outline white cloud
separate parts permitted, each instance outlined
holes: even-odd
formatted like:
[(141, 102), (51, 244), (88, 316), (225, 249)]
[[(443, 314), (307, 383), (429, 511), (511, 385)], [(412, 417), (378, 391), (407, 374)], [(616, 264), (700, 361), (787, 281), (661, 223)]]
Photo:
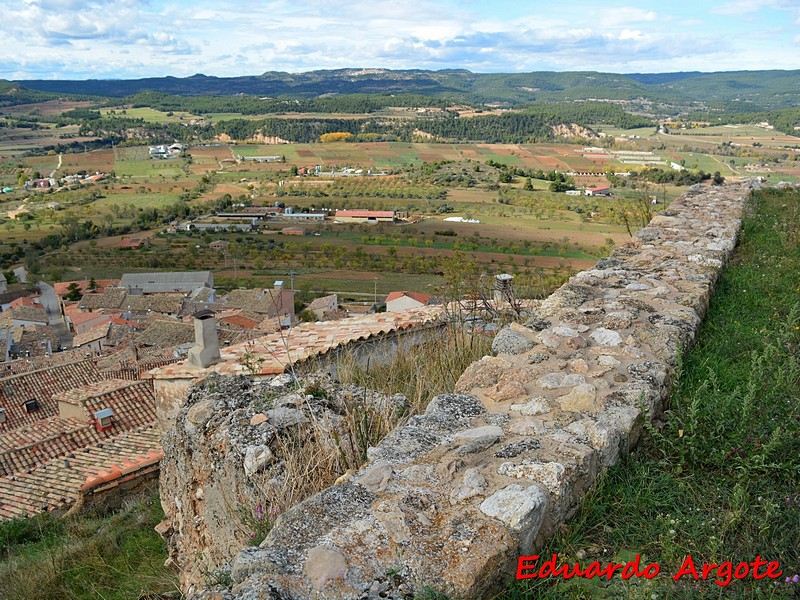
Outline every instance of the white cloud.
[(734, 1), (726, 3), (721, 6), (709, 9), (712, 13), (737, 16), (750, 14), (758, 12), (764, 9), (783, 10), (797, 10), (797, 4), (795, 0), (734, 0)]
[[(311, 0), (301, 4), (293, 0), (150, 0), (27, 0), (0, 4), (0, 19), (15, 25), (0, 42), (0, 77), (10, 77), (12, 73), (28, 72), (33, 79), (46, 71), (65, 77), (132, 77), (169, 74), (183, 76), (199, 72), (222, 76), (259, 73), (269, 70), (304, 71), (312, 69), (369, 66), (396, 68), (467, 68), (478, 71), (573, 70), (579, 69), (629, 72), (635, 70), (665, 71), (678, 69), (717, 70), (752, 61), (746, 68), (800, 66), (792, 53), (767, 54), (766, 43), (747, 43), (746, 37), (724, 31), (725, 18), (718, 16), (704, 25), (704, 14), (698, 9), (687, 18), (669, 5), (659, 6), (659, 11), (627, 6), (595, 9), (577, 8), (578, 0), (563, 0), (561, 4), (510, 10), (500, 2), (492, 13), (480, 2), (458, 0)], [(797, 7), (796, 0), (734, 0), (718, 8), (731, 14), (746, 15), (759, 8), (773, 10)], [(786, 31), (774, 37), (788, 47), (795, 32)]]
[(617, 8), (609, 8), (601, 9), (598, 16), (600, 25), (604, 27), (615, 27), (627, 25), (640, 22), (651, 22), (659, 19), (658, 14), (654, 11), (631, 7), (621, 7)]
[(643, 40), (647, 38), (641, 31), (625, 29), (620, 32), (619, 37), (620, 40)]

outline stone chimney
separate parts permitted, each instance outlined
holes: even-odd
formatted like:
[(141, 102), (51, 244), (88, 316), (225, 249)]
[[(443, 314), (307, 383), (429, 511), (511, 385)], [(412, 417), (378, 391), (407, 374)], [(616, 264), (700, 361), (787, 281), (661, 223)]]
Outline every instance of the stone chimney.
[(216, 326), (216, 320), (212, 311), (208, 310), (201, 310), (193, 315), (195, 328), (195, 345), (188, 352), (188, 361), (190, 365), (202, 368), (206, 368), (213, 364), (220, 359), (220, 355), (218, 337)]
[(497, 274), (493, 288), (493, 298), (495, 302), (501, 302), (508, 301), (511, 297), (512, 284), (515, 276), (508, 274)]

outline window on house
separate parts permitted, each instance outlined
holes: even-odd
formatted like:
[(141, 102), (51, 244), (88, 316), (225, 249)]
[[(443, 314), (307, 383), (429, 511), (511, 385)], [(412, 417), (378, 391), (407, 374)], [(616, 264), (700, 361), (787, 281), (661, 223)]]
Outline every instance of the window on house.
[(94, 413), (97, 431), (102, 431), (108, 429), (112, 426), (113, 422), (113, 418), (114, 414), (112, 409), (106, 408), (101, 410)]
[(27, 413), (31, 413), (39, 409), (38, 403), (36, 399), (30, 399), (23, 404), (24, 409)]
[(3, 387), (3, 394), (8, 398), (9, 398), (13, 396), (13, 386), (9, 385), (7, 385)]
[(6, 421), (6, 415), (5, 408), (1, 407), (0, 408), (0, 423), (5, 423)]

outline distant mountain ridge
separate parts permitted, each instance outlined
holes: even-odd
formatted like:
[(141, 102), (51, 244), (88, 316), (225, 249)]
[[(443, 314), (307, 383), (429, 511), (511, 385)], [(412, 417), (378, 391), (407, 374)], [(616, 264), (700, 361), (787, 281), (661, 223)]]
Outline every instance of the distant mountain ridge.
[(523, 104), (533, 102), (557, 102), (595, 99), (624, 101), (645, 100), (658, 103), (686, 105), (697, 103), (743, 111), (800, 106), (800, 71), (739, 71), (710, 73), (692, 72), (652, 74), (622, 74), (586, 72), (474, 73), (464, 69), (428, 70), (394, 70), (374, 68), (354, 68), (293, 73), (271, 71), (255, 76), (217, 77), (198, 74), (185, 78), (167, 77), (121, 80), (22, 80), (17, 83), (31, 90), (61, 94), (124, 97), (147, 91), (186, 96), (206, 95), (213, 96), (235, 95), (316, 97), (327, 94), (390, 94), (409, 93), (449, 99), (455, 102)]

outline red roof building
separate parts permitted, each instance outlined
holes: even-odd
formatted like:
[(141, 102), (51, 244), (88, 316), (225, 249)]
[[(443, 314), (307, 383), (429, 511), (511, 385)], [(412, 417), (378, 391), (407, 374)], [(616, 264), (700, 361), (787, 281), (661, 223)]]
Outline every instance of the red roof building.
[(429, 294), (411, 291), (396, 291), (389, 294), (386, 299), (387, 312), (398, 312), (410, 309), (418, 308), (429, 305), (433, 297)]
[(334, 219), (341, 221), (353, 221), (368, 222), (387, 221), (391, 222), (394, 221), (395, 215), (394, 211), (353, 210), (352, 210), (337, 210)]

